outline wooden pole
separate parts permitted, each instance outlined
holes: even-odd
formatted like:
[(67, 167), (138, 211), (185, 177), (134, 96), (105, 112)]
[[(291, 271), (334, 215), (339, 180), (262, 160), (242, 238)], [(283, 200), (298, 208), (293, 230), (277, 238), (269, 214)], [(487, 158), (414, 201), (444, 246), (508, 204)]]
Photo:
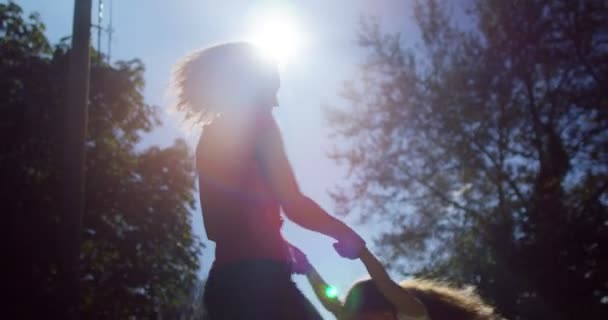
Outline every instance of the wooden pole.
[(69, 68), (67, 88), (67, 101), (64, 118), (63, 153), (63, 164), (62, 173), (64, 180), (62, 201), (63, 207), (62, 231), (64, 232), (60, 245), (64, 251), (62, 258), (60, 274), (62, 290), (60, 299), (64, 302), (62, 308), (68, 319), (79, 319), (78, 309), (80, 300), (80, 292), (79, 288), (80, 278), (79, 268), (82, 221), (84, 206), (84, 180), (85, 176), (84, 167), (85, 160), (84, 147), (87, 123), (87, 113), (89, 85), (91, 16), (92, 0), (75, 0), (71, 49), (69, 55)]

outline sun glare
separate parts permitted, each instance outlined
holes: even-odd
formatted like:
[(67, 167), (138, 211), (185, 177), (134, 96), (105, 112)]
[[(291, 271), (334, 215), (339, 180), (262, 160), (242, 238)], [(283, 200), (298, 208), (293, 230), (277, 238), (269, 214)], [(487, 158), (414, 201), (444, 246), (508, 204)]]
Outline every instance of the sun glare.
[(293, 16), (289, 14), (286, 10), (269, 10), (261, 12), (254, 17), (253, 22), (252, 33), (249, 38), (256, 45), (260, 48), (263, 53), (279, 61), (279, 63), (284, 64), (291, 60), (300, 48), (301, 49), (303, 38), (303, 34), (299, 29), (296, 21)]
[(332, 286), (328, 286), (325, 290), (325, 294), (327, 298), (333, 299), (337, 297), (338, 293), (337, 289), (336, 288)]

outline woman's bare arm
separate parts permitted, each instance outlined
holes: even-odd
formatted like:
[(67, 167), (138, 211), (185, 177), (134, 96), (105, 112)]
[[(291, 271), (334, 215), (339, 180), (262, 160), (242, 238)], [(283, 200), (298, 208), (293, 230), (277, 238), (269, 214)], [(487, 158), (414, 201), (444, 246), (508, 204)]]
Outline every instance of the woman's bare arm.
[(297, 224), (307, 229), (321, 233), (340, 241), (347, 239), (351, 242), (359, 241), (362, 248), (364, 242), (351, 229), (342, 222), (330, 215), (312, 200), (301, 193), (290, 165), (284, 150), (283, 143), (278, 128), (274, 120), (269, 119), (263, 135), (259, 140), (258, 149), (258, 157), (275, 196), (278, 198), (285, 213), (288, 218)]
[(361, 253), (360, 258), (364, 264), (374, 283), (389, 302), (394, 305), (398, 312), (399, 312), (412, 317), (422, 317), (427, 314), (425, 306), (416, 298), (401, 287), (391, 279), (383, 265), (378, 260), (367, 248), (364, 248)]

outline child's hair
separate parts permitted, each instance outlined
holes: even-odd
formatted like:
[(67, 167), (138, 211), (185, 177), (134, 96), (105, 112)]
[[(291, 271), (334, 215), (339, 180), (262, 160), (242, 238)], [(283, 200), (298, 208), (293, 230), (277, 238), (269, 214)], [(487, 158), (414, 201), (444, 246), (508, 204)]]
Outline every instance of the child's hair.
[[(415, 279), (402, 282), (401, 286), (424, 304), (431, 320), (495, 320), (499, 319), (492, 307), (483, 302), (480, 296), (470, 287), (458, 289), (437, 281)], [(396, 314), (395, 309), (377, 288), (371, 279), (356, 282), (348, 292), (344, 306), (345, 315), (347, 319), (359, 314), (370, 312), (376, 312), (389, 311)]]
[(354, 283), (349, 290), (346, 296), (343, 309), (344, 313), (344, 318), (348, 319), (352, 318), (356, 315), (372, 312), (382, 312), (389, 311), (395, 313), (395, 308), (380, 292), (371, 279), (366, 279)]
[(276, 64), (268, 59), (264, 59), (255, 46), (247, 42), (229, 42), (198, 50), (186, 56), (177, 63), (173, 70), (171, 84), (172, 93), (178, 98), (172, 108), (184, 113), (186, 121), (204, 125), (210, 123), (217, 115), (227, 111), (227, 108), (241, 107), (255, 99), (260, 90), (278, 87), (278, 76)]
[(431, 319), (436, 320), (448, 319), (455, 320), (496, 320), (501, 318), (497, 315), (492, 307), (484, 302), (480, 296), (476, 293), (474, 287), (470, 286), (462, 288), (455, 288), (445, 283), (430, 280), (418, 279), (404, 281), (400, 283), (401, 287), (409, 292), (424, 304)]

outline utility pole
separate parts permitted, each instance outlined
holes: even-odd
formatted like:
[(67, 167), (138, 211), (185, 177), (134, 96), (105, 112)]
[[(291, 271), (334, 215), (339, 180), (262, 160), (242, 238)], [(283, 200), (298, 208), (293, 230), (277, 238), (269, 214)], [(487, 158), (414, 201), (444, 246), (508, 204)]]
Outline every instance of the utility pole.
[(65, 314), (63, 319), (79, 319), (78, 309), (80, 300), (80, 275), (79, 268), (82, 221), (84, 206), (84, 163), (85, 159), (84, 146), (87, 124), (87, 110), (89, 86), (91, 16), (92, 0), (75, 0), (71, 49), (69, 55), (69, 68), (67, 88), (67, 101), (65, 110), (63, 128), (63, 155), (61, 172), (63, 179), (62, 201), (61, 240), (59, 244), (62, 252), (59, 272), (60, 286), (61, 312)]

